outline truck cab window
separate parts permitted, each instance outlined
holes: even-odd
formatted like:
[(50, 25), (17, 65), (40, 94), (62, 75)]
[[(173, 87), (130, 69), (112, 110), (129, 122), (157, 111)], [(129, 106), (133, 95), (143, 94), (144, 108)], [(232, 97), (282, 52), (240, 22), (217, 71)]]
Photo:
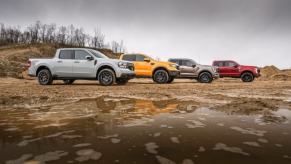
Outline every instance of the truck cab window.
[(136, 55), (136, 61), (144, 61), (145, 56), (141, 55)]
[(75, 53), (75, 60), (87, 60), (86, 57), (87, 56), (92, 56), (90, 54), (85, 51), (81, 50), (76, 50)]
[(229, 61), (230, 62), (225, 62), (225, 66), (228, 67), (233, 67), (237, 65), (236, 63)]
[(192, 66), (194, 63), (192, 61), (188, 60), (182, 60), (182, 64), (180, 65), (185, 66), (192, 67)]
[(74, 57), (74, 50), (61, 50), (59, 56), (60, 59), (73, 59)]
[(123, 55), (122, 60), (129, 61), (135, 61), (136, 57), (135, 55)]

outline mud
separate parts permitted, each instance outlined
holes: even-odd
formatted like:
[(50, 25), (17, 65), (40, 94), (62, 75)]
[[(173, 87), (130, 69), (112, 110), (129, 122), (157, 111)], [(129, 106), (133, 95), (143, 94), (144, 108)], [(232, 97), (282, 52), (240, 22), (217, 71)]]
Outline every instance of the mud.
[(75, 84), (70, 86), (57, 82), (51, 86), (39, 86), (36, 81), (2, 78), (0, 82), (0, 155), (0, 163), (130, 163), (196, 163), (200, 164), (215, 163), (229, 164), (234, 163), (290, 163), (291, 149), (290, 130), (291, 108), (291, 83), (286, 81), (242, 83), (238, 80), (219, 80), (210, 85), (197, 83), (189, 80), (177, 80), (172, 84), (160, 85), (154, 84), (149, 80), (133, 80), (128, 85), (122, 86), (103, 87), (98, 85), (93, 81), (79, 81)]

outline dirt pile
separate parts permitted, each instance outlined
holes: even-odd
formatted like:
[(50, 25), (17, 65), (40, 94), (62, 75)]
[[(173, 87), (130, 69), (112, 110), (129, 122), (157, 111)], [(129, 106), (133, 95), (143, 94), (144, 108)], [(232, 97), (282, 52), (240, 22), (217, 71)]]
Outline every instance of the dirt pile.
[(261, 71), (262, 77), (259, 79), (263, 80), (267, 80), (280, 81), (290, 81), (291, 79), (291, 70), (281, 70), (276, 67), (272, 65), (270, 66), (266, 66), (262, 68), (261, 67)]
[[(57, 48), (63, 47), (64, 46), (45, 44), (39, 44), (37, 45), (16, 45), (10, 46), (0, 47), (0, 77), (12, 77), (19, 78), (32, 79), (27, 76), (26, 65), (29, 58), (36, 58), (53, 57)], [(98, 49), (98, 50), (106, 55), (111, 58), (119, 58), (120, 54), (116, 54), (111, 51), (112, 50), (106, 49)], [(68, 48), (71, 46), (66, 46), (64, 47)]]

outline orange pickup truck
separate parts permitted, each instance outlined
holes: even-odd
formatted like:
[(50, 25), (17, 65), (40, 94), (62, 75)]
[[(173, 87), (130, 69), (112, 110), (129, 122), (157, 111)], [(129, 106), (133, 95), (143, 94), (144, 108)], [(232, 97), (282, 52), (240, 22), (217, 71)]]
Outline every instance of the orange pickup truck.
[(174, 78), (178, 76), (180, 72), (179, 70), (179, 66), (176, 64), (171, 62), (167, 62), (159, 61), (153, 59), (146, 55), (142, 54), (124, 54), (120, 56), (120, 60), (130, 61), (134, 63), (134, 68), (135, 76), (138, 78), (144, 78), (142, 77), (148, 78), (152, 78), (154, 82), (161, 84), (165, 83), (169, 83), (173, 82)]

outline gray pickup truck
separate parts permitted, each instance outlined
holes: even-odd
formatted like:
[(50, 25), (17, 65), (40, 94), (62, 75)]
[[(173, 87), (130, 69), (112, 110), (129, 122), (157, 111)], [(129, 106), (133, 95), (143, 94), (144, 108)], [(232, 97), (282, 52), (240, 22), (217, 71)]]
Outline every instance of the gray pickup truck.
[(219, 69), (216, 67), (208, 65), (203, 65), (199, 64), (193, 60), (192, 59), (182, 58), (172, 58), (167, 61), (175, 63), (179, 65), (180, 74), (178, 78), (182, 78), (195, 79), (199, 81), (197, 82), (204, 83), (210, 83), (215, 79), (219, 78)]
[(63, 80), (65, 84), (72, 84), (76, 80), (82, 79), (89, 80), (98, 80), (100, 84), (105, 86), (115, 84), (113, 83), (122, 84), (126, 84), (129, 80), (135, 76), (133, 63), (125, 61), (115, 59), (111, 59), (106, 56), (100, 52), (92, 49), (82, 48), (61, 48), (56, 51), (54, 58), (50, 59), (29, 59), (28, 64), (28, 74), (31, 76), (37, 77), (39, 84), (44, 85), (48, 85), (52, 84), (53, 80)]

